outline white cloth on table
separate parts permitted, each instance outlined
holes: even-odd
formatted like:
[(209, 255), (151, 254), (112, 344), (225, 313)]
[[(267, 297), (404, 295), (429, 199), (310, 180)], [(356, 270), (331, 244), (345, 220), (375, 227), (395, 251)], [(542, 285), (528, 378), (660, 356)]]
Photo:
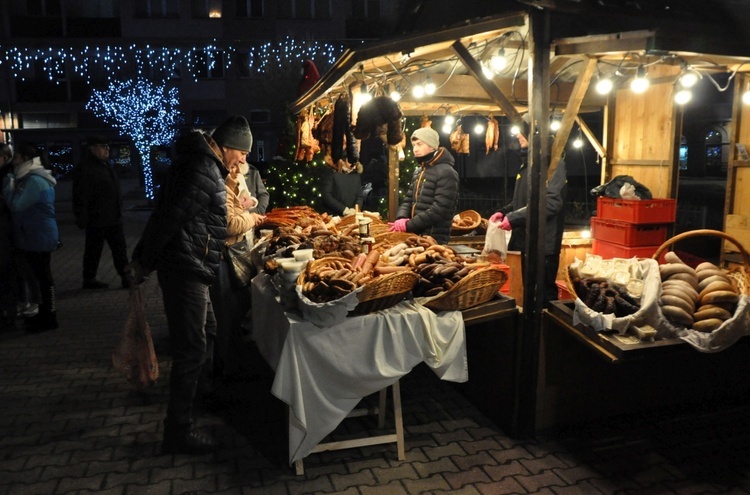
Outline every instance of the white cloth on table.
[(314, 447), (336, 428), (363, 398), (393, 384), (423, 361), (442, 379), (457, 382), (468, 381), (468, 367), (465, 343), (465, 327), (460, 311), (451, 311), (438, 314), (411, 301), (405, 301), (389, 309), (362, 316), (347, 318), (342, 324), (321, 328), (303, 320), (299, 314), (285, 313), (277, 301), (267, 274), (262, 273), (254, 278), (252, 286), (253, 304), (253, 337), (262, 355), (276, 372), (271, 392), (290, 406), (289, 457), (290, 464), (307, 456)]

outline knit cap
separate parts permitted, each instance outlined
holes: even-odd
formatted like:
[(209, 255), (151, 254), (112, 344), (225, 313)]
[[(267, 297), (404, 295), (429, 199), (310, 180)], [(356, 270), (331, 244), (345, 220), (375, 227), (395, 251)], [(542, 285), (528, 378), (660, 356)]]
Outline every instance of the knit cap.
[(242, 116), (237, 115), (229, 117), (226, 121), (216, 128), (212, 135), (213, 139), (218, 145), (243, 151), (249, 153), (252, 147), (252, 134), (247, 120)]

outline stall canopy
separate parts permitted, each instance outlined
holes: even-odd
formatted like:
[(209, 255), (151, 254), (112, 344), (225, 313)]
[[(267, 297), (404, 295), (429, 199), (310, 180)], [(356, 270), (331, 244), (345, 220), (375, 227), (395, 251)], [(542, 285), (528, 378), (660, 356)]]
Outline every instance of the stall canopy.
[[(327, 73), (307, 92), (292, 103), (291, 111), (298, 113), (315, 106), (327, 107), (340, 96), (365, 89), (373, 96), (398, 94), (400, 107), (405, 116), (507, 115), (513, 122), (528, 109), (529, 32), (528, 12), (515, 11), (464, 22), (435, 31), (383, 40), (347, 50)], [(642, 20), (628, 24), (619, 19), (596, 19), (595, 15), (565, 12), (552, 20), (555, 37), (550, 47), (549, 70), (549, 112), (563, 117), (567, 111), (576, 110), (568, 119), (572, 122), (578, 114), (601, 110), (607, 103), (607, 96), (598, 93), (594, 87), (600, 79), (611, 79), (615, 88), (627, 86), (639, 72), (676, 81), (683, 73), (692, 72), (701, 78), (718, 74), (750, 71), (747, 46), (740, 37), (732, 37), (711, 25), (686, 25), (670, 22), (666, 28), (640, 29), (602, 34), (581, 34), (582, 30), (590, 31), (608, 23), (621, 27), (645, 25)], [(415, 96), (414, 89), (426, 88), (427, 83), (434, 85), (434, 93)]]
[[(657, 184), (667, 184), (666, 197), (675, 194), (681, 115), (681, 105), (673, 102), (682, 87), (682, 76), (691, 73), (698, 78), (709, 78), (720, 92), (726, 90), (734, 79), (741, 86), (750, 84), (750, 47), (738, 23), (747, 22), (750, 2), (729, 0), (718, 1), (546, 0), (519, 0), (527, 9), (478, 18), (424, 33), (392, 38), (348, 50), (314, 86), (291, 105), (295, 114), (328, 107), (341, 96), (352, 97), (364, 90), (374, 97), (398, 92), (400, 107), (405, 116), (479, 115), (505, 116), (517, 124), (523, 112), (529, 112), (532, 138), (529, 151), (530, 175), (526, 257), (537, 262), (526, 264), (524, 271), (524, 304), (514, 417), (515, 425), (511, 434), (522, 436), (534, 431), (538, 356), (541, 327), (542, 298), (534, 296), (543, 282), (545, 191), (544, 175), (553, 172), (574, 124), (578, 125), (602, 158), (603, 179), (608, 166), (613, 173), (637, 168), (648, 173)], [(601, 143), (585, 124), (585, 113), (604, 109), (606, 114)], [(644, 72), (654, 88), (645, 97), (631, 96), (631, 82)], [(397, 177), (392, 158), (388, 210), (395, 210)], [(562, 118), (551, 149), (548, 145), (550, 116), (557, 114)], [(595, 91), (599, 81), (610, 78), (614, 89), (605, 96)], [(444, 1), (434, 0), (429, 10), (440, 11)], [(735, 100), (747, 88), (735, 88)], [(426, 83), (434, 83), (434, 92), (426, 91)], [(506, 55), (506, 65), (501, 64), (499, 55)], [(659, 18), (650, 16), (658, 6)], [(425, 94), (414, 95), (419, 86)], [(732, 10), (721, 10), (730, 3)]]

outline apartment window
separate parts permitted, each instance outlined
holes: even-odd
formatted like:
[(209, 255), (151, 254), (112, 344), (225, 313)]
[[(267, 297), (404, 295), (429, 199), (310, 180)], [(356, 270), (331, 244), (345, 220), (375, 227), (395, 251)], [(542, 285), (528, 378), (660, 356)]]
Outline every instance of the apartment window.
[(220, 79), (224, 77), (224, 55), (222, 51), (207, 50), (196, 52), (195, 76), (200, 79)]
[(352, 5), (353, 9), (352, 16), (355, 19), (376, 19), (380, 18), (381, 0), (353, 0)]
[(236, 16), (242, 18), (262, 18), (264, 14), (264, 7), (263, 0), (236, 0)]
[(57, 128), (64, 128), (71, 127), (70, 114), (66, 113), (23, 113), (19, 115), (20, 127), (24, 129)]
[(194, 18), (222, 18), (222, 0), (192, 0), (192, 14)]
[(135, 0), (135, 16), (143, 18), (177, 18), (179, 13), (178, 6), (179, 0)]
[(27, 15), (32, 16), (61, 16), (61, 11), (60, 0), (27, 0), (26, 3)]
[(279, 18), (292, 19), (327, 19), (331, 17), (331, 0), (281, 0), (278, 4), (278, 14)]

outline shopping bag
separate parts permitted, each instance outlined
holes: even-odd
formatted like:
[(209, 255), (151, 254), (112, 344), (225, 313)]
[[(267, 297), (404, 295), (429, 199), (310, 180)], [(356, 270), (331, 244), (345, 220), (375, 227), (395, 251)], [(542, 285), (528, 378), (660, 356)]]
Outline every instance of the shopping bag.
[(229, 262), (230, 278), (233, 286), (239, 289), (248, 286), (253, 277), (258, 273), (255, 264), (254, 255), (247, 239), (243, 238), (243, 240), (234, 244), (225, 246), (225, 253)]
[(505, 232), (504, 230), (500, 228), (499, 223), (488, 221), (488, 225), (485, 237), (485, 241), (482, 254), (486, 256), (489, 261), (496, 262), (506, 261), (507, 253), (507, 244)]
[(133, 285), (130, 290), (129, 313), (120, 342), (116, 346), (112, 354), (113, 365), (128, 381), (142, 388), (146, 388), (155, 384), (159, 376), (159, 367), (150, 329), (145, 317), (145, 313), (140, 287)]

